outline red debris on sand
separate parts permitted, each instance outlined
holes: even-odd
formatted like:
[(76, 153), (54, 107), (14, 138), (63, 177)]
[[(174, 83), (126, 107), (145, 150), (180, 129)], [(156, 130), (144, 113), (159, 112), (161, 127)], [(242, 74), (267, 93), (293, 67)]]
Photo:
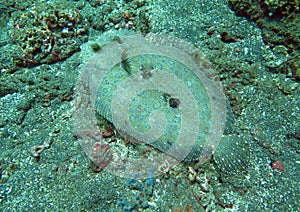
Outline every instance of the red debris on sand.
[(271, 165), (273, 170), (279, 170), (277, 171), (283, 172), (284, 170), (284, 164), (282, 162), (278, 161), (273, 161)]
[(90, 153), (90, 157), (93, 162), (99, 167), (101, 168), (105, 168), (110, 162), (112, 159), (112, 155), (111, 153), (109, 144), (103, 143), (105, 142), (96, 142), (93, 146)]
[(99, 130), (87, 130), (78, 135), (74, 135), (79, 139), (80, 139), (84, 140), (83, 145), (83, 147), (91, 160), (99, 169), (96, 170), (97, 172), (106, 167), (112, 160), (113, 159), (112, 152), (108, 143), (104, 141), (102, 134)]
[(113, 136), (114, 135), (114, 131), (111, 127), (107, 127), (106, 129), (101, 131), (103, 138), (109, 138)]

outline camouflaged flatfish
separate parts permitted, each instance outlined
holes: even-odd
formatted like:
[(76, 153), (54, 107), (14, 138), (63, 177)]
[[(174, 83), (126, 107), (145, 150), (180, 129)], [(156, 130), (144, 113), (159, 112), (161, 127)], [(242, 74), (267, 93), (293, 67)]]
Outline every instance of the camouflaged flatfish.
[(146, 36), (136, 35), (122, 38), (117, 40), (113, 40), (102, 48), (99, 54), (89, 63), (88, 70), (92, 75), (89, 79), (92, 85), (91, 94), (95, 99), (93, 103), (97, 112), (113, 124), (120, 133), (136, 142), (146, 143), (169, 155), (181, 161), (199, 161), (203, 163), (213, 155), (214, 160), (223, 171), (234, 173), (238, 173), (246, 169), (249, 156), (249, 151), (247, 143), (241, 136), (226, 134), (223, 133), (229, 129), (225, 125), (228, 114), (229, 108), (226, 109), (226, 99), (223, 93), (222, 86), (209, 63), (197, 48), (179, 39), (168, 36), (150, 34)]

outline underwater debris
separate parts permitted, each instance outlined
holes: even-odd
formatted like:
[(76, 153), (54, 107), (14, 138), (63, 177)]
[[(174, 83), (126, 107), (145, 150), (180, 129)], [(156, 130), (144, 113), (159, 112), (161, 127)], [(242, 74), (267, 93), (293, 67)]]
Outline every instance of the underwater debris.
[(271, 166), (273, 170), (277, 170), (281, 172), (285, 171), (284, 170), (284, 164), (282, 162), (273, 160), (271, 164)]
[(42, 152), (45, 150), (50, 148), (53, 142), (53, 136), (51, 135), (48, 141), (46, 141), (41, 145), (37, 145), (33, 146), (30, 150), (31, 155), (35, 158), (39, 159)]

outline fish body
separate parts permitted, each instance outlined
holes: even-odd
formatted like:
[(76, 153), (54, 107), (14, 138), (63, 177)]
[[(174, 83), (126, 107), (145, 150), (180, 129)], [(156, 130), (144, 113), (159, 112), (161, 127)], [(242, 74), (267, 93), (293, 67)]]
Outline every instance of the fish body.
[(249, 148), (245, 139), (241, 136), (230, 134), (230, 127), (225, 126), (226, 120), (231, 120), (228, 106), (221, 84), (209, 63), (197, 48), (178, 39), (167, 36), (151, 35), (145, 36), (139, 35), (122, 38), (122, 42), (113, 41), (102, 48), (100, 53), (92, 61), (86, 70), (93, 75), (91, 78), (92, 100), (95, 106), (96, 112), (113, 124), (122, 134), (137, 142), (145, 143), (181, 161), (198, 161), (203, 163), (213, 155), (213, 159), (223, 172), (238, 173), (245, 171), (249, 160)]

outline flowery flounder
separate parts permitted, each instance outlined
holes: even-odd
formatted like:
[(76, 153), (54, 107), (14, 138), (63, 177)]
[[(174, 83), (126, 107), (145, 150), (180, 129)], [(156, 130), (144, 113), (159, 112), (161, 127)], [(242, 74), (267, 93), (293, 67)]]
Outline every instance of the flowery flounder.
[[(226, 106), (226, 100), (220, 83), (210, 64), (196, 47), (180, 39), (165, 35), (149, 34), (147, 35), (134, 35), (116, 39), (102, 47), (100, 52), (95, 55), (83, 69), (76, 90), (77, 92), (73, 117), (76, 132), (80, 135), (82, 146), (87, 153), (92, 147), (93, 140), (85, 135), (87, 131), (97, 130), (95, 111), (114, 125), (121, 135), (125, 136), (135, 143), (146, 144), (156, 148), (166, 155), (163, 160), (168, 156), (179, 161), (196, 161), (203, 163), (213, 155), (216, 163), (224, 172), (237, 173), (245, 170), (249, 155), (248, 145), (242, 137), (235, 135), (224, 135), (226, 119), (229, 110)], [(132, 169), (140, 173), (142, 169), (155, 169), (163, 159), (159, 157), (149, 161), (138, 160), (122, 166), (127, 172), (129, 167), (135, 167)], [(116, 173), (122, 165), (113, 160), (109, 169)]]

